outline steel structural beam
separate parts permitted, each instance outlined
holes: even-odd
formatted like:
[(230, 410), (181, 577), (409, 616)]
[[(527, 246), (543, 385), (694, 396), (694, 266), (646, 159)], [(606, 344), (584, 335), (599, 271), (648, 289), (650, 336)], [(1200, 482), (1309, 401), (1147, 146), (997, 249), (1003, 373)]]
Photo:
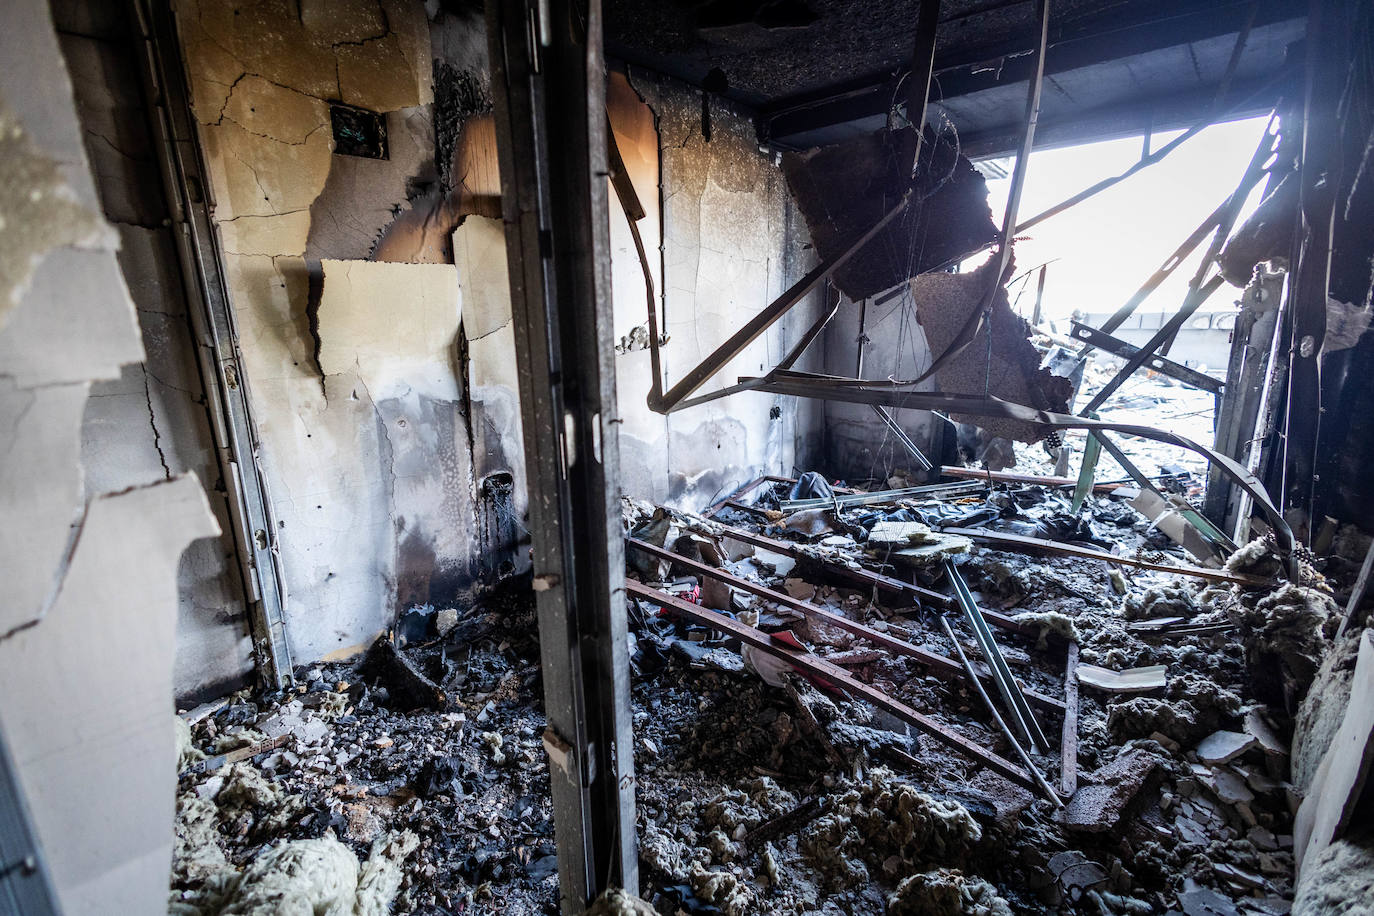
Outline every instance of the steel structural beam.
[[(1176, 4), (1142, 5), (1139, 20), (1123, 23), (1120, 9), (1112, 11), (1110, 20), (1055, 27), (1046, 56), (1046, 75), (1057, 76), (1112, 60), (1238, 33), (1243, 28), (1252, 7), (1250, 0), (1237, 0), (1179, 11)], [(885, 70), (834, 88), (791, 96), (767, 104), (758, 115), (760, 139), (786, 145), (789, 137), (849, 123), (885, 120), (898, 77)], [(935, 56), (934, 69), (944, 99), (958, 98), (991, 88), (1028, 80), (1033, 46), (1023, 38), (1015, 42), (971, 48), (956, 55), (947, 53)], [(1260, 29), (1301, 18), (1306, 10), (1292, 0), (1263, 0), (1257, 9), (1254, 26)], [(1186, 124), (1193, 116), (1186, 112), (1168, 123), (1156, 123), (1155, 132)], [(1011, 149), (1020, 135), (1014, 128), (1004, 147)], [(1198, 97), (1208, 97), (1205, 88)]]
[[(912, 659), (921, 665), (942, 675), (960, 676), (965, 673), (965, 668), (948, 657), (895, 637), (806, 601), (800, 600), (752, 581), (635, 538), (626, 538), (627, 546), (673, 564), (677, 564), (699, 577), (713, 578), (730, 586), (785, 608), (810, 620), (843, 630), (899, 655)], [(1028, 689), (1025, 696), (1043, 708), (1055, 712), (1063, 712), (1063, 703), (1054, 698)], [(974, 670), (970, 677), (991, 681), (992, 675)]]
[[(1156, 356), (1148, 359), (1145, 367), (1196, 388), (1218, 395), (1224, 389), (1224, 382), (1162, 356)], [(1128, 361), (1139, 352), (1140, 348), (1100, 330), (1071, 319), (1072, 331), (1070, 335), (1091, 346)]]
[(266, 478), (259, 465), (259, 440), (250, 408), (249, 380), (244, 372), (235, 313), (225, 281), (218, 236), (212, 216), (214, 206), (195, 124), (172, 10), (167, 0), (134, 0), (129, 9), (135, 24), (140, 76), (150, 109), (150, 130), (165, 191), (212, 432), (221, 471), (230, 493), (226, 494), (248, 609), (257, 667), (264, 682), (278, 688), (293, 682), (292, 661), (284, 625), (285, 589)]
[(626, 580), (626, 588), (632, 596), (670, 609), (688, 619), (723, 633), (767, 654), (787, 661), (804, 674), (821, 677), (843, 688), (851, 694), (915, 727), (924, 734), (1029, 791), (1037, 791), (1039, 787), (1031, 776), (1021, 768), (922, 713), (855, 678), (842, 668), (812, 654), (773, 640), (769, 635), (716, 612), (685, 601), (632, 580)]
[(547, 723), (543, 741), (548, 752), (563, 914), (581, 913), (607, 887), (638, 888), (631, 717), (618, 480), (618, 425), (613, 364), (603, 32), (600, 0), (493, 0), (487, 4), (487, 26), (530, 505), (529, 509)]

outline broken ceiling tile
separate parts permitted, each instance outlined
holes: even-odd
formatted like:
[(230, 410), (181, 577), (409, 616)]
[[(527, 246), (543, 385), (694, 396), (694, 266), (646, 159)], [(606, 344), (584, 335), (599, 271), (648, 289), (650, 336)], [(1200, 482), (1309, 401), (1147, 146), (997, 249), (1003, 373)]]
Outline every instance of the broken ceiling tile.
[(1080, 683), (1113, 693), (1123, 693), (1144, 692), (1165, 687), (1167, 666), (1157, 665), (1132, 668), (1119, 671), (1088, 664), (1080, 664), (1076, 670)]
[(1206, 737), (1197, 745), (1196, 752), (1199, 760), (1208, 764), (1221, 764), (1231, 762), (1259, 743), (1253, 735), (1229, 731), (1217, 731)]

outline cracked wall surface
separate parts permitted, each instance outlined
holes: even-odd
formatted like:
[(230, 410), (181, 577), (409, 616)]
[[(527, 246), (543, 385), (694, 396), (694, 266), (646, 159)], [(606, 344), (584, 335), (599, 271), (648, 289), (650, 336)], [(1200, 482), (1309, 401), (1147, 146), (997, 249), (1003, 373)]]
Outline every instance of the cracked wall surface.
[[(650, 215), (641, 226), (652, 226), (660, 212), (656, 184), (661, 183), (661, 219), (664, 254), (661, 282), (670, 340), (663, 349), (665, 387), (670, 386), (744, 323), (795, 282), (810, 266), (805, 226), (796, 214), (780, 169), (758, 150), (751, 120), (712, 100), (710, 142), (702, 134), (700, 93), (677, 82), (635, 70), (623, 88), (615, 79), (607, 102), (627, 166)], [(814, 403), (764, 394), (747, 393), (664, 417), (648, 410), (649, 353), (635, 349), (617, 358), (618, 388), (622, 417), (621, 446), (622, 487), (626, 493), (696, 508), (760, 474), (807, 470), (820, 440), (820, 411)], [(817, 317), (820, 300), (814, 293), (728, 364), (701, 392), (736, 383), (740, 375), (755, 375), (774, 367)], [(613, 202), (611, 222), (617, 337), (646, 320), (643, 280), (624, 219)], [(649, 147), (644, 110), (657, 121), (657, 154)], [(818, 368), (820, 346), (796, 367)], [(652, 262), (657, 260), (655, 232), (644, 232)]]
[(253, 678), (253, 653), (238, 552), (233, 537), (228, 499), (217, 452), (176, 247), (136, 69), (135, 47), (126, 26), (118, 17), (82, 16), (94, 3), (63, 3), (56, 22), (62, 50), (72, 72), (78, 114), (102, 209), (120, 235), (119, 266), (134, 302), (145, 354), (143, 362), (124, 366), (119, 378), (94, 384), (83, 415), (81, 447), (88, 488), (95, 492), (113, 491), (193, 473), (208, 485), (210, 505), (223, 532), (219, 539), (198, 541), (184, 552), (178, 572), (178, 610), (175, 694), (188, 705), (242, 686)]
[(101, 474), (83, 448), (83, 419), (96, 386), (117, 382), (146, 356), (135, 311), (115, 256), (122, 237), (102, 218), (64, 58), (46, 3), (20, 0), (9, 5), (0, 40), (0, 59), (25, 63), (0, 70), (0, 108), (7, 180), (0, 182), (0, 241), (7, 250), (0, 298), (9, 305), (0, 330), (0, 512), (0, 548), (7, 558), (6, 597), (0, 605), (0, 730), (17, 765), (20, 783), (64, 913), (155, 912), (165, 908), (175, 783), (171, 712), (178, 567), (187, 543), (219, 532), (196, 477), (159, 475), (144, 487)]
[[(431, 26), (422, 3), (401, 0), (295, 4), (198, 1), (178, 7), (178, 18), (210, 180), (255, 422), (258, 427), (287, 590), (287, 635), (297, 662), (350, 655), (391, 624), (397, 612), (415, 604), (450, 604), (472, 594), (480, 570), (474, 536), (476, 507), (461, 350), (456, 341), (460, 310), (450, 234), (463, 202), (447, 194), (436, 166)], [(382, 161), (334, 154), (329, 118), (331, 100), (383, 114), (388, 125), (389, 157)], [(476, 43), (454, 45), (475, 52)]]

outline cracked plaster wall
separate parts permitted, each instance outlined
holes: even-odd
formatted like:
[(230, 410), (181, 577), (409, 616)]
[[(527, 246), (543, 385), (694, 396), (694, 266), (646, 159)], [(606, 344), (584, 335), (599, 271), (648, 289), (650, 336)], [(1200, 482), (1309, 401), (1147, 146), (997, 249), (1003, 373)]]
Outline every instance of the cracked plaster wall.
[[(482, 34), (441, 10), (432, 25), (421, 2), (387, 0), (291, 4), (200, 0), (179, 6), (178, 21), (210, 177), (252, 405), (261, 440), (287, 589), (287, 635), (297, 662), (351, 655), (391, 624), (396, 613), (416, 603), (450, 604), (470, 597), (483, 570), (462, 342), (456, 339), (461, 312), (451, 234), (465, 201), (445, 187), (435, 161), (434, 53), (477, 56)], [(387, 120), (390, 156), (378, 161), (333, 154), (328, 110), (331, 100), (378, 112)], [(484, 61), (448, 61), (466, 73)]]
[[(752, 121), (715, 99), (711, 105), (712, 140), (703, 137), (700, 93), (672, 80), (635, 69), (628, 78), (613, 73), (607, 103), (626, 167), (649, 214), (641, 224), (657, 287), (666, 298), (668, 344), (662, 350), (666, 389), (810, 268), (806, 231), (775, 162), (758, 151)], [(785, 474), (808, 469), (819, 448), (821, 411), (814, 402), (749, 392), (666, 416), (648, 410), (649, 352), (634, 350), (617, 357), (617, 385), (622, 419), (621, 442), (622, 487), (625, 493), (695, 509), (760, 474)], [(821, 299), (814, 293), (759, 338), (701, 389), (702, 394), (772, 368), (816, 319)], [(611, 234), (617, 339), (647, 320), (643, 277), (624, 216), (612, 197)], [(814, 370), (820, 366), (819, 345), (795, 366)], [(656, 241), (661, 237), (664, 255), (660, 268)]]
[(135, 48), (126, 22), (106, 6), (87, 0), (68, 0), (54, 9), (61, 48), (72, 73), (77, 109), (102, 209), (120, 235), (119, 264), (134, 302), (145, 353), (143, 363), (125, 365), (118, 379), (95, 383), (85, 406), (81, 447), (88, 488), (95, 492), (113, 491), (193, 472), (208, 485), (210, 504), (223, 533), (220, 538), (197, 541), (184, 552), (178, 572), (178, 610), (175, 691), (184, 705), (221, 695), (253, 679), (252, 642), (227, 497), (211, 427), (172, 230), (136, 70)]
[(0, 606), (0, 725), (64, 913), (157, 912), (165, 908), (175, 785), (172, 685), (179, 560), (187, 543), (219, 533), (195, 476), (164, 477), (142, 485), (87, 471), (82, 422), (94, 385), (118, 382), (127, 366), (145, 360), (139, 325), (115, 256), (122, 237), (102, 218), (63, 56), (47, 5), (39, 0), (18, 0), (8, 6), (0, 43), (0, 224), (0, 469), (0, 550), (6, 558), (6, 595)]

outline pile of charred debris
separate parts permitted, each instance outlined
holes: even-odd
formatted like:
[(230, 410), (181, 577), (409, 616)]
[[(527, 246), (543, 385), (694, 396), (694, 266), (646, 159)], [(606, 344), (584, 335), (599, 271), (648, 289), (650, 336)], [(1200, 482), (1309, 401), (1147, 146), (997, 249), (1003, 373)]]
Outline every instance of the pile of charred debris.
[[(1328, 557), (1303, 562), (1301, 582), (1279, 580), (1281, 565), (1262, 537), (1215, 565), (1199, 565), (1128, 504), (1128, 488), (1100, 487), (1076, 514), (1063, 484), (976, 479), (872, 491), (843, 489), (811, 473), (798, 480), (762, 478), (699, 515), (624, 501), (642, 897), (661, 913), (1102, 913), (1283, 914), (1293, 909), (1295, 771), (1312, 763), (1287, 759), (1295, 720), (1319, 716), (1302, 704), (1340, 619), (1333, 597), (1352, 580), (1368, 541), (1341, 531)], [(300, 669), (298, 688), (238, 695), (184, 715), (171, 911), (193, 914), (306, 912), (351, 913), (557, 913), (557, 884), (532, 592), (516, 581), (471, 609), (413, 609), (357, 663)], [(1197, 481), (1166, 481), (1183, 492)]]

